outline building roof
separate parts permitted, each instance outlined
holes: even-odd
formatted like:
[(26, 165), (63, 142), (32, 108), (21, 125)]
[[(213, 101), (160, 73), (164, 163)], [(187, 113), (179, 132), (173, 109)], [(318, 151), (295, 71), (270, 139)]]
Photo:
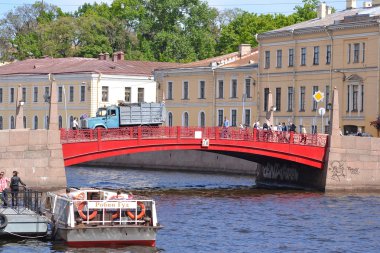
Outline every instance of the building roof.
[(203, 68), (207, 68), (216, 67), (220, 68), (227, 67), (238, 67), (247, 66), (258, 63), (258, 48), (252, 48), (249, 53), (248, 53), (240, 57), (240, 52), (235, 52), (228, 54), (215, 57), (209, 58), (202, 60), (189, 63), (182, 64), (176, 67), (171, 67), (157, 68), (156, 70), (158, 71), (166, 69), (182, 69)]
[(344, 10), (340, 11), (327, 15), (323, 18), (317, 18), (306, 21), (289, 26), (263, 33), (259, 35), (259, 38), (267, 37), (271, 37), (275, 34), (292, 31), (294, 32), (308, 30), (312, 28), (339, 27), (345, 26), (348, 24), (353, 24), (358, 25), (363, 22), (369, 25), (369, 21), (376, 21), (373, 19), (380, 16), (380, 6), (376, 6), (374, 7), (364, 7)]
[(0, 66), (0, 75), (25, 74), (49, 74), (88, 73), (96, 73), (120, 75), (149, 76), (153, 74), (154, 69), (162, 67), (176, 67), (181, 65), (177, 63), (156, 62), (138, 61), (128, 61), (120, 60), (116, 61), (108, 60), (102, 60), (91, 58), (68, 57), (70, 58), (54, 58), (30, 59), (19, 61), (6, 65)]

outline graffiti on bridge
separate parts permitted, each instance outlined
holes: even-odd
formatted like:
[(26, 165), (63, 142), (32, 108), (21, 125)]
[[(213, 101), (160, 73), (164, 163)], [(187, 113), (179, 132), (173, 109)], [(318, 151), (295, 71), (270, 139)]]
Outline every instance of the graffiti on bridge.
[(331, 178), (332, 180), (340, 182), (343, 178), (345, 178), (349, 175), (359, 175), (360, 173), (359, 168), (354, 168), (349, 166), (345, 166), (345, 164), (343, 161), (339, 161), (335, 160), (331, 162), (328, 169), (331, 173)]
[(294, 182), (298, 181), (298, 177), (299, 177), (298, 171), (294, 168), (290, 168), (284, 165), (281, 166), (279, 163), (268, 163), (265, 165), (263, 165), (263, 177), (269, 179), (284, 181), (289, 181)]

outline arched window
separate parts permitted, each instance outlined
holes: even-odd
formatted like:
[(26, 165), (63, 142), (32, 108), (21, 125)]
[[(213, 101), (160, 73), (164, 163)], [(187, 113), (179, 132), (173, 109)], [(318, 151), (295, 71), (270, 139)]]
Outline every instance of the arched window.
[(73, 116), (70, 116), (69, 123), (70, 121), (70, 127), (72, 130), (73, 126)]
[(183, 119), (182, 126), (187, 127), (189, 126), (189, 116), (188, 112), (184, 112), (183, 115)]
[(49, 117), (47, 114), (44, 118), (44, 127), (45, 129), (49, 129)]
[(3, 130), (3, 118), (4, 117), (0, 116), (0, 130)]
[(10, 127), (11, 129), (15, 129), (15, 120), (14, 116), (11, 116), (10, 121)]
[(205, 127), (205, 119), (206, 121), (205, 117), (205, 113), (202, 111), (201, 113), (200, 111), (199, 118), (199, 126), (201, 127)]
[(34, 118), (33, 125), (33, 129), (38, 129), (38, 116), (35, 115)]
[(60, 114), (58, 120), (59, 125), (59, 129), (63, 128), (62, 127), (62, 117)]
[(173, 125), (173, 116), (172, 112), (169, 112), (168, 115), (168, 126), (172, 127)]
[(28, 127), (26, 127), (27, 125), (27, 121), (26, 116), (23, 116), (23, 127), (26, 128)]

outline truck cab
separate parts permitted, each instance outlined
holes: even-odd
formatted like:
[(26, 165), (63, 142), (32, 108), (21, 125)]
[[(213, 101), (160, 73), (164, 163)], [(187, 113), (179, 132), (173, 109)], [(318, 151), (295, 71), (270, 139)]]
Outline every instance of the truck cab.
[(96, 117), (94, 117), (82, 119), (81, 123), (81, 127), (83, 128), (87, 128), (94, 129), (99, 127), (104, 128), (119, 128), (119, 110), (117, 106), (110, 106), (106, 108), (99, 108), (96, 114)]

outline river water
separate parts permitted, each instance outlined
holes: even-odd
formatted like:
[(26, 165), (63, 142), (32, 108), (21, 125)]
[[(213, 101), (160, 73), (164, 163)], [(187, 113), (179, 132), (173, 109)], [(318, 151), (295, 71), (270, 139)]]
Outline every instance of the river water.
[(12, 241), (0, 241), (0, 252), (134, 252), (138, 253), (153, 252), (191, 253), (198, 252), (221, 252), (247, 253), (255, 252), (380, 252), (380, 193), (327, 193), (296, 191), (260, 190), (254, 188), (254, 178), (246, 176), (223, 175), (157, 171), (83, 167), (66, 167), (68, 185), (75, 187), (94, 187), (121, 188), (156, 200), (159, 220), (164, 227), (157, 235), (157, 248), (131, 247), (113, 249), (95, 248), (77, 249), (68, 247), (64, 244), (32, 240)]

